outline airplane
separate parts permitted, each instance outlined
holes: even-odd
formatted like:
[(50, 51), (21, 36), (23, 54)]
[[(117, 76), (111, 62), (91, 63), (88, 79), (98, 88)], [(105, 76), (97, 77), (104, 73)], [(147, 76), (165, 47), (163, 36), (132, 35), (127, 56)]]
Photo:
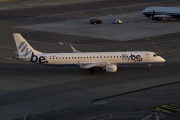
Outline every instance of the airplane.
[(73, 51), (72, 53), (43, 53), (33, 49), (25, 39), (18, 33), (13, 33), (13, 34), (17, 49), (16, 56), (17, 54), (18, 59), (21, 59), (29, 61), (35, 63), (64, 66), (67, 65), (77, 65), (81, 68), (85, 69), (89, 69), (91, 74), (94, 74), (95, 70), (95, 68), (100, 67), (101, 67), (103, 71), (110, 72), (116, 72), (117, 70), (117, 65), (122, 64), (141, 64), (143, 63), (148, 64), (148, 69), (150, 69), (151, 65), (154, 63), (160, 63), (165, 62), (165, 59), (153, 52), (147, 51), (133, 51), (113, 52), (83, 52), (77, 51), (71, 44), (71, 49), (72, 47)]
[(150, 20), (150, 18), (153, 20), (163, 20), (161, 19), (166, 18), (169, 23), (171, 17), (172, 18), (176, 18), (178, 21), (180, 17), (180, 8), (178, 7), (149, 7), (145, 8), (142, 12), (142, 14), (144, 14), (147, 18), (148, 16)]

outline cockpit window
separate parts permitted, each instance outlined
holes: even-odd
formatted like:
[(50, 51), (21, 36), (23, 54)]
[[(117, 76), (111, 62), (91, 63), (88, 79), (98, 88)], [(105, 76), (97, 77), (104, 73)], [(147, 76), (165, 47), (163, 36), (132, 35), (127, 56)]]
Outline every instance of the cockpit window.
[(153, 53), (153, 57), (156, 57), (158, 55), (154, 54)]

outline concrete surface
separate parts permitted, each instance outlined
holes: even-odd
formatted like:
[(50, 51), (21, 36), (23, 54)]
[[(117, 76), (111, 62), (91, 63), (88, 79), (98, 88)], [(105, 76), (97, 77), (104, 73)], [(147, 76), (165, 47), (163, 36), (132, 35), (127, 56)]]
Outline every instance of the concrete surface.
[[(38, 24), (31, 25), (18, 27), (19, 28), (29, 29), (31, 30), (56, 33), (74, 35), (90, 37), (97, 38), (112, 40), (124, 41), (134, 39), (139, 39), (147, 37), (155, 36), (173, 33), (177, 33), (180, 32), (180, 28), (179, 25), (180, 21), (172, 20), (169, 24), (166, 20), (160, 21), (155, 21), (149, 20), (149, 22), (145, 16), (141, 14), (141, 11), (136, 12), (122, 14), (118, 14), (103, 16), (96, 17), (94, 18), (98, 18), (103, 21), (103, 24), (92, 25), (88, 22), (92, 19), (94, 19), (93, 17), (89, 18), (81, 19), (71, 19), (64, 21), (56, 22), (52, 23)], [(112, 24), (112, 20), (118, 18), (119, 18), (123, 20), (123, 24)]]
[[(142, 1), (149, 4), (138, 5), (141, 0), (135, 1), (131, 0), (119, 4), (119, 0), (105, 0), (88, 4), (83, 3), (84, 7), (79, 7), (83, 4), (76, 4), (61, 6), (65, 11), (57, 9), (60, 6), (34, 8), (32, 9), (4, 10), (0, 11), (1, 20), (0, 25), (1, 26), (0, 33), (0, 81), (0, 119), (5, 120), (22, 120), (27, 115), (27, 120), (101, 120), (140, 120), (147, 114), (157, 111), (157, 108), (163, 110), (168, 120), (178, 120), (180, 115), (179, 109), (180, 103), (179, 77), (180, 65), (179, 59), (180, 59), (179, 49), (180, 32), (175, 33), (171, 28), (170, 23), (176, 29), (177, 22), (172, 23), (148, 21), (143, 17), (138, 19), (141, 23), (134, 22), (139, 25), (147, 25), (144, 23), (152, 23), (153, 27), (156, 25), (163, 27), (167, 26), (167, 30), (150, 29), (152, 31), (165, 34), (152, 37), (139, 39), (132, 39), (128, 41), (110, 40), (84, 36), (75, 35), (43, 32), (19, 28), (16, 27), (20, 26), (31, 25), (35, 24), (56, 22), (68, 20), (72, 20), (76, 19), (82, 21), (93, 17), (108, 16), (106, 22), (108, 23), (101, 26), (112, 26), (109, 22), (109, 15), (118, 14), (118, 6), (123, 4), (123, 13), (130, 13), (134, 11), (135, 13), (148, 6), (157, 4), (152, 0)], [(166, 64), (154, 65), (150, 71), (146, 71), (146, 65), (138, 66), (119, 66), (117, 73), (106, 73), (98, 69), (94, 75), (89, 74), (88, 70), (81, 69), (78, 67), (66, 67), (46, 66), (17, 60), (12, 58), (13, 52), (16, 48), (12, 35), (15, 31), (22, 34), (35, 49), (45, 52), (71, 52), (70, 46), (56, 44), (61, 40), (75, 43), (74, 47), (79, 50), (84, 52), (93, 51), (107, 51), (128, 50), (148, 50), (157, 52), (157, 47), (164, 53), (160, 55), (166, 59)], [(172, 1), (158, 1), (158, 4), (166, 6), (175, 5), (180, 5), (178, 0)], [(130, 23), (129, 30), (136, 30), (139, 28), (133, 28), (132, 20), (126, 20)], [(99, 25), (91, 27), (98, 27), (97, 30), (102, 31)], [(74, 13), (73, 12), (78, 7), (78, 12)], [(102, 10), (106, 7), (110, 11)], [(168, 34), (162, 32), (173, 31)], [(88, 22), (84, 25), (90, 26)], [(131, 7), (130, 4), (137, 4)], [(129, 24), (125, 23), (125, 28)], [(144, 31), (150, 26), (145, 27)], [(152, 43), (156, 44), (156, 48)], [(99, 6), (99, 9), (94, 8)], [(67, 12), (72, 12), (71, 14)]]

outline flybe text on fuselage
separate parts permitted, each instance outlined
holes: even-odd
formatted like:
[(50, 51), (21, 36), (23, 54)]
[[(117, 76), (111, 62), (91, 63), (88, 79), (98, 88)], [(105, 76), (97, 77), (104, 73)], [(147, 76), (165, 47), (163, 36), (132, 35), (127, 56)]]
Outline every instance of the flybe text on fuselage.
[(33, 51), (31, 57), (30, 61), (33, 62), (45, 63), (49, 63), (48, 62), (44, 56), (39, 56), (39, 57), (33, 54), (35, 53)]
[(133, 61), (136, 62), (141, 62), (142, 60), (141, 56), (139, 55), (134, 55), (132, 54), (128, 56), (129, 55), (123, 54), (122, 53), (122, 58), (121, 56), (122, 60), (125, 60), (130, 61), (130, 59), (133, 63)]

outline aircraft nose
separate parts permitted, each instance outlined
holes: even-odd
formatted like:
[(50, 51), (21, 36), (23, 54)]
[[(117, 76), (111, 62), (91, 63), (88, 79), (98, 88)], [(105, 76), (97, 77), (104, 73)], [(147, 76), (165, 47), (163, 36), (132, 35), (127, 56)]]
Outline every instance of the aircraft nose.
[(165, 62), (165, 59), (163, 58), (160, 59), (162, 60), (160, 61)]
[(146, 9), (145, 9), (141, 11), (143, 12), (141, 13), (145, 13), (146, 11)]

